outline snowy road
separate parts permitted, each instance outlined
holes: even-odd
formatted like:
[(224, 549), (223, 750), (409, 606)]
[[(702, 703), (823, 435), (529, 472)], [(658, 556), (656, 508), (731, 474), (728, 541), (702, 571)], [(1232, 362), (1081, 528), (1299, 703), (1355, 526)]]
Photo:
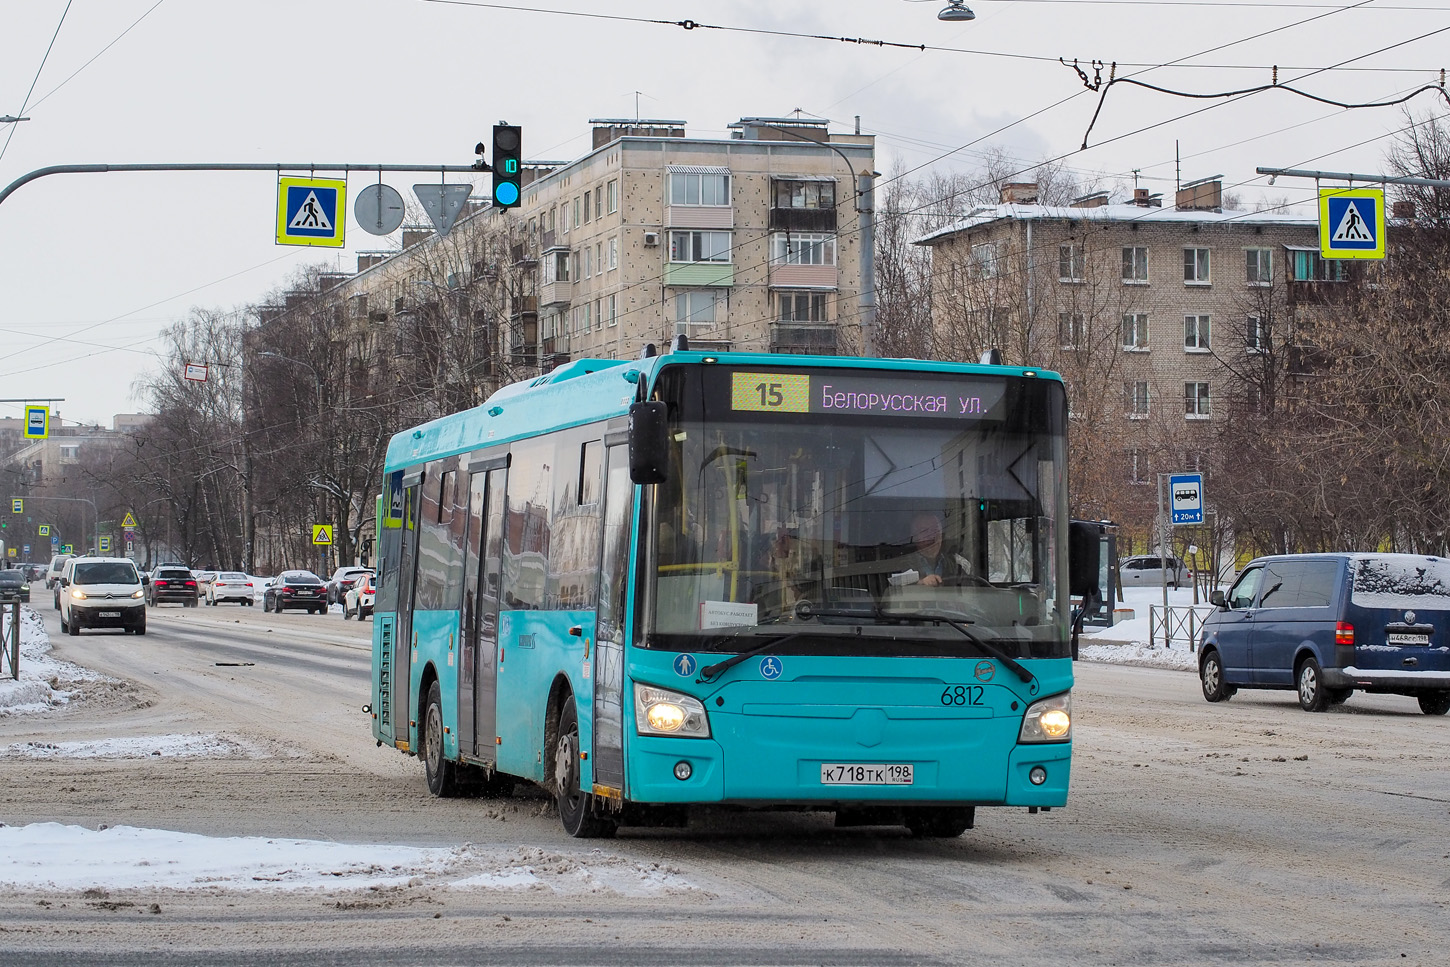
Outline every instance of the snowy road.
[(369, 623), (240, 609), (162, 609), (145, 637), (60, 635), (52, 612), (42, 607), (57, 655), (113, 679), (81, 682), (70, 704), (38, 715), (0, 715), (0, 823), (0, 960), (9, 965), (68, 963), (549, 964), (1439, 964), (1450, 958), (1450, 772), (1445, 769), (1450, 720), (1420, 715), (1412, 699), (1357, 696), (1338, 711), (1309, 716), (1288, 692), (1243, 693), (1223, 706), (1204, 703), (1192, 673), (1081, 661), (1075, 698), (1076, 754), (1070, 807), (1034, 816), (1020, 810), (979, 810), (978, 827), (955, 841), (915, 841), (894, 828), (837, 830), (814, 814), (709, 815), (685, 830), (630, 830), (614, 841), (575, 842), (563, 835), (549, 803), (530, 790), (503, 801), (429, 799), (416, 761), (374, 746), (359, 707), (366, 699)]

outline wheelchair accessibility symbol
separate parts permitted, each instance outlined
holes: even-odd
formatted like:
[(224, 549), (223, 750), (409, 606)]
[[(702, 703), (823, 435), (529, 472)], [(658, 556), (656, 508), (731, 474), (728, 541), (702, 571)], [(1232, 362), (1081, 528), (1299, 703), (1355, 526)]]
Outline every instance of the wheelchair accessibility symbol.
[(783, 672), (783, 664), (777, 657), (771, 656), (767, 656), (762, 658), (759, 664), (759, 670), (762, 678), (769, 680), (774, 680), (780, 677)]

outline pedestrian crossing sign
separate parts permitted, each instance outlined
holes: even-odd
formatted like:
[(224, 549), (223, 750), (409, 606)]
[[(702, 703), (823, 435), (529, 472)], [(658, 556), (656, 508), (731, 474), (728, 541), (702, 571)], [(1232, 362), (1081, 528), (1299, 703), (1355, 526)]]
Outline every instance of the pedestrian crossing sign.
[(1385, 201), (1383, 189), (1357, 188), (1320, 189), (1319, 200), (1320, 255), (1327, 259), (1383, 259), (1385, 255)]
[(346, 180), (303, 178), (279, 178), (276, 231), (276, 244), (315, 246), (344, 247), (344, 235)]

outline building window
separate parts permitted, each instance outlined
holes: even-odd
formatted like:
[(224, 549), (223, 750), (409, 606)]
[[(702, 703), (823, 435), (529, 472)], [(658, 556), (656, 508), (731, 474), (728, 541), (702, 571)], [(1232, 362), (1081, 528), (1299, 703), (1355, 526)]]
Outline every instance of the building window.
[(611, 294), (607, 299), (608, 321), (608, 325), (612, 327), (617, 325), (618, 320), (617, 311), (617, 295)]
[(723, 307), (727, 305), (728, 290), (703, 288), (680, 291), (675, 298), (675, 322), (706, 326), (715, 325), (721, 318)]
[(1149, 383), (1145, 380), (1127, 382), (1124, 384), (1126, 403), (1126, 412), (1132, 418), (1139, 418), (1146, 417), (1149, 412)]
[(1185, 382), (1184, 390), (1185, 416), (1191, 419), (1204, 419), (1210, 416), (1209, 382)]
[(546, 226), (545, 230), (551, 232), (556, 231), (556, 208), (551, 207), (547, 213)]
[(834, 181), (798, 181), (776, 180), (774, 184), (774, 208), (820, 209), (833, 209), (836, 203), (835, 194), (836, 185)]
[(608, 241), (608, 269), (612, 271), (618, 268), (618, 237), (611, 237)]
[(618, 180), (612, 180), (607, 183), (606, 196), (607, 194), (607, 212), (612, 215), (618, 211)]
[(1127, 284), (1148, 284), (1148, 249), (1144, 247), (1122, 247), (1122, 281)]
[(771, 236), (771, 260), (779, 264), (802, 265), (836, 265), (836, 237), (831, 234), (799, 233), (778, 233)]
[(1062, 348), (1069, 349), (1085, 344), (1085, 316), (1081, 313), (1059, 312), (1059, 344)]
[(604, 193), (602, 189), (597, 188), (594, 193), (595, 197), (594, 210), (594, 218), (597, 220), (603, 217), (603, 197)]
[(1262, 316), (1257, 314), (1249, 314), (1246, 319), (1245, 348), (1248, 353), (1264, 353), (1268, 347), (1268, 333)]
[(670, 182), (670, 204), (674, 206), (688, 205), (693, 206), (730, 206), (730, 175), (721, 173), (709, 174), (672, 172), (669, 176)]
[(583, 206), (582, 204), (583, 213), (582, 222), (586, 223), (590, 221), (591, 211), (591, 191), (585, 191), (583, 194)]
[(603, 306), (601, 300), (595, 300), (594, 305), (594, 327), (596, 331), (602, 329), (604, 325), (604, 315), (602, 311)]
[(74, 461), (78, 459), (79, 451), (79, 445), (63, 445), (59, 447), (59, 456), (62, 461)]
[(827, 303), (828, 297), (826, 293), (806, 292), (779, 292), (778, 297), (779, 314), (778, 319), (780, 323), (827, 322)]
[(1185, 315), (1184, 349), (1190, 351), (1210, 351), (1210, 315)]
[(731, 259), (731, 233), (710, 231), (671, 231), (670, 236), (670, 261), (683, 263), (706, 262), (729, 263)]
[(1140, 351), (1147, 350), (1149, 334), (1148, 323), (1148, 313), (1127, 313), (1122, 316), (1122, 348), (1126, 351)]
[(1183, 260), (1184, 280), (1185, 284), (1206, 285), (1210, 283), (1210, 248), (1184, 248), (1183, 253)]
[(971, 276), (978, 279), (987, 279), (996, 278), (1000, 274), (999, 263), (999, 249), (995, 243), (982, 243), (971, 246)]
[(1272, 250), (1266, 248), (1246, 249), (1246, 280), (1249, 285), (1267, 286), (1272, 284)]
[(1327, 260), (1322, 258), (1318, 250), (1306, 249), (1295, 249), (1290, 251), (1291, 263), (1291, 280), (1296, 281), (1329, 281), (1338, 282), (1344, 280), (1344, 268), (1339, 260)]
[(1067, 282), (1083, 282), (1085, 270), (1085, 255), (1081, 247), (1076, 244), (1061, 244), (1059, 248), (1059, 273), (1060, 281)]
[(581, 199), (577, 195), (573, 200), (572, 224), (577, 227), (583, 224), (581, 216)]
[(581, 251), (582, 272), (579, 277), (582, 279), (587, 279), (592, 277), (592, 254), (590, 249), (586, 244)]

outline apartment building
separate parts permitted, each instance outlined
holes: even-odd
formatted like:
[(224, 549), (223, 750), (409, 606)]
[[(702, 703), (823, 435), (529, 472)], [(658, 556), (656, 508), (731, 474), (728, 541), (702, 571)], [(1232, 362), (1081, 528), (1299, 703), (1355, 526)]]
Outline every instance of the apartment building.
[(731, 139), (690, 139), (681, 121), (593, 120), (593, 151), (526, 184), (520, 209), (490, 217), (517, 219), (525, 228), (516, 253), (530, 272), (514, 310), (515, 321), (536, 312), (542, 368), (579, 356), (615, 358), (636, 355), (641, 345), (685, 332), (696, 346), (752, 351), (815, 352), (855, 351), (860, 345), (859, 313), (861, 258), (855, 199), (856, 174), (874, 165), (873, 139), (868, 135), (830, 133), (824, 121), (749, 117), (729, 126)]
[(1334, 284), (1348, 278), (1343, 264), (1319, 259), (1316, 219), (1293, 214), (1223, 210), (1221, 181), (1216, 178), (1182, 187), (1171, 208), (1140, 188), (1129, 203), (1112, 204), (1105, 192), (1060, 207), (1037, 204), (1035, 184), (1006, 184), (999, 205), (987, 206), (916, 241), (932, 248), (933, 340), (940, 356), (974, 359), (987, 348), (1000, 348), (1009, 362), (1053, 369), (1065, 376), (1075, 433), (1094, 447), (1094, 462), (1080, 461), (1077, 477), (1088, 490), (1095, 471), (1107, 507), (1152, 503), (1152, 494), (1113, 498), (1114, 487), (1132, 483), (1151, 491), (1158, 472), (1207, 471), (1223, 457), (1220, 431), (1238, 407), (1256, 407), (1265, 359), (1291, 357), (1297, 319), (1333, 301)]

